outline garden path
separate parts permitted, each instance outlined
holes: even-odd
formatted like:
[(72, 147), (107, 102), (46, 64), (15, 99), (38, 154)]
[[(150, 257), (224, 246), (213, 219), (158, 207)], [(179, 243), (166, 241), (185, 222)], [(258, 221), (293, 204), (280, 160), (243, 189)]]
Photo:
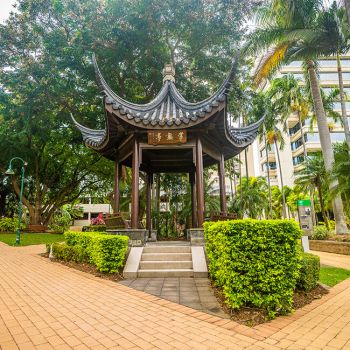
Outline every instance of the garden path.
[(251, 328), (174, 303), (127, 287), (121, 284), (99, 278), (49, 261), (37, 254), (44, 251), (44, 246), (12, 247), (0, 243), (0, 350), (15, 349), (75, 349), (79, 350), (86, 349), (234, 349), (350, 349), (350, 278), (333, 288), (329, 294), (289, 316), (279, 318), (267, 324)]
[(320, 256), (321, 264), (331, 266), (342, 268), (350, 270), (350, 256), (348, 255), (335, 254), (331, 253), (315, 251), (310, 251), (310, 253)]

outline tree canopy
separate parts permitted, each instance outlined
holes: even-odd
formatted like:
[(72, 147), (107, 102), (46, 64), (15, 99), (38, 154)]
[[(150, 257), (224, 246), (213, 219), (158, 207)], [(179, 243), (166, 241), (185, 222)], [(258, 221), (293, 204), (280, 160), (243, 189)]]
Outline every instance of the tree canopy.
[[(0, 164), (3, 171), (11, 157), (20, 156), (27, 161), (24, 203), (29, 210), (32, 223), (47, 223), (56, 209), (88, 191), (111, 187), (112, 164), (85, 148), (78, 133), (73, 128), (69, 115), (71, 113), (80, 121), (91, 127), (97, 128), (103, 126), (103, 109), (91, 62), (92, 52), (96, 54), (102, 70), (112, 88), (120, 95), (134, 102), (146, 102), (155, 96), (161, 84), (161, 71), (165, 63), (172, 62), (177, 69), (177, 84), (187, 99), (197, 100), (205, 97), (214, 89), (227, 73), (233, 53), (238, 47), (244, 31), (244, 19), (254, 5), (253, 1), (242, 2), (222, 0), (214, 2), (207, 0), (198, 1), (94, 0), (18, 0), (17, 10), (0, 28)], [(14, 188), (18, 194), (18, 181), (13, 176), (12, 181)]]

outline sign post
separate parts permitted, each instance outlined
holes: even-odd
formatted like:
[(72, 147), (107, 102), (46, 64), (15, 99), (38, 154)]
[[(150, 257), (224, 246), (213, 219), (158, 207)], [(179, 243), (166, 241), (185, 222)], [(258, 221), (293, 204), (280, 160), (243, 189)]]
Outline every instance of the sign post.
[(299, 221), (300, 227), (303, 231), (302, 243), (304, 251), (307, 252), (309, 251), (309, 246), (308, 237), (312, 234), (313, 230), (312, 213), (311, 200), (307, 199), (303, 199), (305, 200), (298, 200), (297, 202)]

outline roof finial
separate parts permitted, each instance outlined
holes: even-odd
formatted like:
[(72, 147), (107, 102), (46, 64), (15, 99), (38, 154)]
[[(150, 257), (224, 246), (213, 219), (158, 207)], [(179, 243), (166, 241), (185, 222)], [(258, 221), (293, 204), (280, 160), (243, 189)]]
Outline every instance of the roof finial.
[(163, 83), (167, 81), (171, 81), (175, 83), (175, 69), (173, 65), (171, 64), (165, 64), (165, 66), (163, 70)]

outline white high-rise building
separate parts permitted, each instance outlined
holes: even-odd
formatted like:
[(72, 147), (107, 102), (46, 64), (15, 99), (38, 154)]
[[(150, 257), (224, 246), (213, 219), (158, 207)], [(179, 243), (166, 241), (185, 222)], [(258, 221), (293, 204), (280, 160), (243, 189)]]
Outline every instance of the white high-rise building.
[[(288, 133), (284, 133), (285, 148), (280, 151), (283, 184), (292, 187), (294, 184), (295, 176), (303, 167), (304, 156), (302, 139), (299, 121), (297, 116), (291, 115), (288, 120)], [(326, 58), (318, 61), (319, 65), (319, 70), (320, 86), (326, 94), (333, 88), (338, 88), (338, 82), (337, 63), (335, 58)], [(305, 140), (306, 150), (308, 156), (314, 152), (320, 152), (321, 148), (317, 125), (315, 125), (311, 128), (311, 120), (307, 119), (303, 124), (302, 128)], [(281, 180), (274, 146), (268, 154), (271, 184), (281, 186)], [(296, 61), (286, 66), (282, 67), (277, 77), (282, 77), (283, 75), (292, 74), (297, 78), (304, 82), (304, 75), (301, 61)], [(340, 121), (335, 122), (329, 117), (329, 127), (331, 134), (331, 138), (333, 142), (341, 142), (345, 140), (344, 130)], [(267, 176), (267, 161), (264, 141), (258, 144), (258, 156), (259, 170), (257, 175)], [(343, 56), (341, 60), (345, 91), (350, 97), (350, 56)], [(341, 114), (341, 109), (340, 102), (334, 102), (334, 110)], [(347, 115), (350, 116), (350, 102), (346, 102)]]

